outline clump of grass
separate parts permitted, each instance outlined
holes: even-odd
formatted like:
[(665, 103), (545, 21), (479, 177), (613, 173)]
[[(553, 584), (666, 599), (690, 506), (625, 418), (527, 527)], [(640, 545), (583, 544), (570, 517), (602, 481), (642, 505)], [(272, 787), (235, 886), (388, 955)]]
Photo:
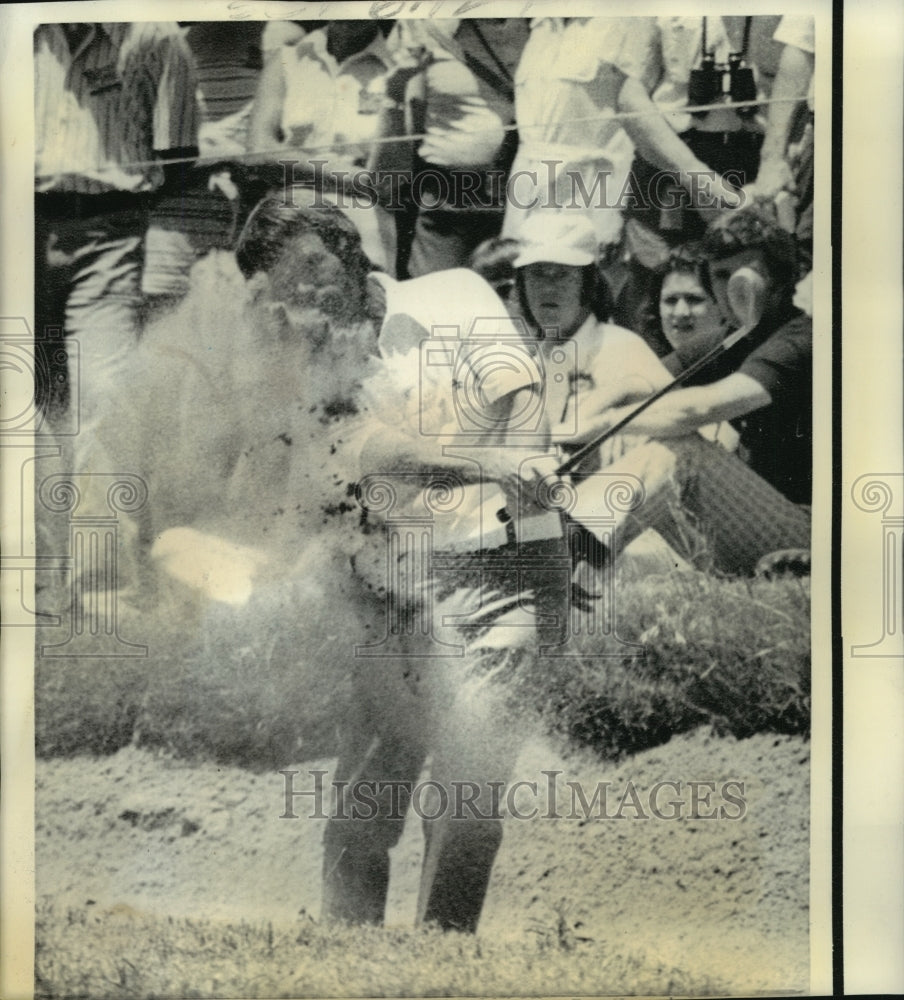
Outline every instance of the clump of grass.
[(143, 660), (117, 658), (108, 660), (96, 658), (46, 658), (38, 656), (36, 660), (35, 689), (35, 737), (36, 753), (43, 757), (66, 756), (79, 753), (110, 754), (129, 744), (133, 737), (146, 683)]
[(257, 770), (271, 769), (304, 757), (317, 757), (335, 752), (332, 716), (348, 696), (342, 676), (331, 680), (331, 664), (323, 663), (317, 691), (308, 682), (312, 671), (303, 668), (299, 655), (285, 644), (285, 636), (263, 632), (248, 633), (237, 624), (220, 632), (217, 642), (166, 662), (164, 669), (147, 687), (136, 721), (135, 740), (140, 745), (160, 748), (181, 757), (208, 759), (218, 763), (238, 765)]
[(720, 579), (701, 573), (682, 573), (626, 583), (616, 591), (616, 633), (621, 640), (643, 644), (643, 655), (624, 655), (614, 641), (582, 640), (588, 657), (568, 660), (552, 673), (535, 671), (514, 679), (518, 699), (530, 687), (553, 730), (614, 759), (667, 741), (672, 735), (709, 723), (717, 732), (742, 738), (761, 731), (808, 735), (810, 719), (809, 583), (798, 579), (758, 580)]
[[(334, 726), (350, 699), (353, 656), (339, 654), (359, 633), (353, 620), (332, 622), (333, 609), (305, 615), (311, 597), (276, 588), (242, 610), (224, 608), (201, 622), (166, 605), (124, 616), (124, 634), (135, 639), (150, 635), (148, 658), (96, 660), (38, 658), (36, 680), (36, 744), (40, 756), (112, 752), (132, 741), (189, 757), (262, 769), (335, 753)], [(642, 644), (644, 656), (628, 656), (613, 639), (581, 637), (586, 655), (555, 660), (516, 656), (496, 680), (518, 711), (540, 712), (553, 732), (612, 759), (666, 742), (675, 734), (706, 724), (740, 738), (758, 732), (808, 734), (810, 702), (809, 589), (807, 581), (719, 579), (702, 573), (679, 573), (623, 582), (616, 592), (615, 631), (621, 640)], [(343, 609), (343, 594), (327, 594), (326, 599)]]
[[(176, 588), (157, 604), (141, 609), (120, 602), (122, 634), (147, 645), (147, 656), (98, 658), (36, 656), (36, 751), (40, 757), (111, 753), (130, 743), (158, 748), (181, 757), (263, 769), (334, 752), (335, 719), (348, 699), (349, 683), (346, 658), (329, 655), (331, 631), (319, 636), (318, 642), (303, 641), (312, 628), (310, 620), (299, 614), (292, 589), (272, 588), (239, 609), (222, 604), (198, 609), (178, 604), (184, 590)], [(44, 633), (38, 643), (49, 641)]]
[(293, 925), (164, 918), (138, 913), (126, 907), (59, 909), (45, 903), (37, 908), (36, 995), (41, 1000), (78, 996), (93, 998), (238, 997), (614, 995), (719, 995), (729, 992), (727, 986), (695, 972), (672, 967), (597, 940), (564, 936), (557, 930), (501, 942), (428, 927), (413, 929), (322, 924), (304, 916)]

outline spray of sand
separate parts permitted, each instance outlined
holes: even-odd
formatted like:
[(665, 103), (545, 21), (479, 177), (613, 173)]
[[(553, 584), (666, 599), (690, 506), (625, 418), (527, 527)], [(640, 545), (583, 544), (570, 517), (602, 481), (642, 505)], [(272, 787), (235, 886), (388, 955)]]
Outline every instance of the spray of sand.
[[(147, 482), (149, 502), (133, 530), (139, 577), (150, 582), (142, 610), (146, 620), (168, 623), (174, 649), (184, 645), (193, 671), (206, 682), (228, 663), (246, 662), (277, 703), (290, 685), (298, 702), (298, 730), (319, 733), (334, 726), (360, 691), (362, 669), (369, 685), (409, 690), (412, 658), (360, 661), (355, 647), (385, 633), (385, 596), (353, 572), (352, 557), (385, 559), (382, 534), (366, 530), (355, 494), (362, 442), (394, 424), (419, 428), (427, 403), (417, 390), (416, 353), (388, 364), (376, 360), (374, 331), (368, 323), (342, 330), (310, 312), (294, 316), (268, 296), (266, 276), (245, 281), (230, 255), (214, 253), (195, 265), (189, 294), (180, 307), (146, 329), (127, 378), (107, 402), (92, 436), (93, 468), (137, 473)], [(421, 672), (444, 706), (440, 714), (446, 731), (469, 733), (469, 743), (492, 730), (495, 699), (460, 657), (431, 662)], [(448, 402), (436, 397), (436, 424), (446, 424)], [(409, 711), (417, 712), (420, 699), (416, 682)]]
[(355, 647), (380, 610), (350, 570), (350, 557), (364, 540), (353, 486), (357, 475), (357, 442), (364, 419), (358, 410), (359, 385), (373, 359), (374, 334), (369, 325), (324, 331), (310, 316), (295, 317), (268, 297), (265, 275), (246, 282), (229, 254), (214, 254), (200, 261), (192, 273), (191, 291), (179, 308), (147, 327), (126, 379), (104, 404), (85, 462), (89, 471), (120, 471), (141, 475), (148, 487), (146, 508), (120, 534), (128, 539), (144, 592), (140, 602), (147, 618), (180, 622), (186, 649), (202, 649), (200, 668), (240, 647), (259, 649), (265, 667), (276, 656), (290, 659), (297, 684), (320, 692), (311, 705), (312, 718), (343, 695)]

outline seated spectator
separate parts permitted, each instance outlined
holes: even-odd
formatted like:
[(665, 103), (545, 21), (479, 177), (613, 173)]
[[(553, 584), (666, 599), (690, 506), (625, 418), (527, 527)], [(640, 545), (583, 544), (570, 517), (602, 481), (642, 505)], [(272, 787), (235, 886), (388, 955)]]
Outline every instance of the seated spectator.
[[(733, 312), (727, 288), (732, 276), (743, 269), (761, 289), (762, 309), (749, 334), (734, 345), (721, 360), (730, 373), (710, 383), (679, 388), (664, 396), (631, 422), (632, 431), (656, 438), (682, 437), (704, 425), (730, 419), (740, 434), (739, 453), (748, 465), (794, 503), (809, 504), (811, 490), (812, 320), (793, 305), (796, 269), (795, 239), (759, 209), (745, 209), (718, 220), (707, 234), (703, 247), (709, 260), (714, 294), (725, 315)], [(616, 424), (628, 411), (620, 408), (596, 418), (596, 430)]]
[(521, 252), (515, 261), (518, 310), (532, 332), (542, 341), (541, 352), (551, 354), (564, 339), (574, 345), (574, 366), (569, 379), (551, 380), (546, 385), (548, 411), (554, 421), (563, 418), (577, 403), (570, 397), (590, 392), (597, 406), (612, 405), (630, 398), (641, 398), (669, 383), (671, 377), (658, 358), (637, 334), (608, 322), (612, 303), (597, 266), (598, 243), (593, 224), (579, 212), (536, 211), (525, 223), (521, 231)]
[[(708, 260), (692, 245), (674, 251), (658, 275), (654, 290), (657, 307), (655, 316), (642, 332), (646, 340), (662, 357), (663, 365), (675, 376), (688, 369), (718, 347), (729, 332), (728, 322), (715, 298), (710, 277)], [(685, 386), (707, 384), (731, 373), (733, 360), (730, 352), (715, 355), (708, 364), (682, 381)], [(708, 439), (717, 441), (730, 451), (737, 450), (738, 434), (726, 420), (698, 430)], [(665, 354), (660, 348), (666, 343)]]
[[(672, 251), (667, 260), (655, 273), (650, 307), (642, 317), (638, 331), (656, 352), (673, 375), (686, 368), (722, 340), (728, 331), (727, 322), (713, 292), (708, 262), (702, 255), (699, 244), (690, 244)], [(698, 377), (712, 381), (705, 372)]]

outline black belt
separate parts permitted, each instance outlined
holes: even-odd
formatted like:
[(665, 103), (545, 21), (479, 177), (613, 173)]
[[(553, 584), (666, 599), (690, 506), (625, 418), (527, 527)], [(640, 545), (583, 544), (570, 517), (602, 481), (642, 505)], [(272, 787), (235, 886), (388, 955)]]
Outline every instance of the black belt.
[(149, 193), (141, 193), (116, 191), (94, 194), (49, 191), (51, 192), (35, 192), (35, 211), (37, 215), (59, 218), (88, 218), (123, 211), (143, 211), (149, 207), (151, 197)]

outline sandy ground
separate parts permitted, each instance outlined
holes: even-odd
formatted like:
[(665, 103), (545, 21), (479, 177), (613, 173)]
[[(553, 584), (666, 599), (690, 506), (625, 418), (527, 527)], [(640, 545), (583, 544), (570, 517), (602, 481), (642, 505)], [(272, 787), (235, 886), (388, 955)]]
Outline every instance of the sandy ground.
[[(568, 755), (538, 740), (524, 746), (516, 776), (540, 783), (536, 798), (528, 788), (515, 805), (525, 812), (538, 805), (539, 815), (523, 822), (506, 816), (504, 837), (478, 934), (498, 939), (554, 931), (561, 918), (568, 932), (602, 949), (640, 952), (696, 974), (734, 983), (743, 991), (806, 990), (808, 975), (809, 744), (798, 738), (761, 735), (742, 741), (717, 738), (700, 729), (613, 767), (585, 754)], [(285, 777), (167, 759), (129, 747), (112, 757), (41, 760), (37, 766), (37, 894), (63, 906), (131, 907), (146, 914), (292, 922), (302, 910), (317, 916), (323, 819), (285, 818)], [(395, 852), (387, 924), (412, 924), (422, 846), (419, 821), (412, 820)], [(569, 781), (578, 782), (590, 801), (599, 782), (610, 782), (606, 813), (624, 818), (583, 818), (580, 804), (572, 816)], [(723, 811), (723, 819), (692, 818), (691, 781), (715, 783), (715, 794), (701, 786), (700, 816)], [(297, 764), (296, 789), (313, 787), (307, 770), (332, 767), (327, 762)], [(650, 788), (663, 779), (682, 784), (665, 788), (657, 799), (664, 820), (651, 815)], [(551, 818), (544, 771), (558, 770), (555, 818)], [(729, 779), (744, 783), (741, 806), (731, 801), (721, 787)], [(625, 790), (634, 784), (643, 818)]]

